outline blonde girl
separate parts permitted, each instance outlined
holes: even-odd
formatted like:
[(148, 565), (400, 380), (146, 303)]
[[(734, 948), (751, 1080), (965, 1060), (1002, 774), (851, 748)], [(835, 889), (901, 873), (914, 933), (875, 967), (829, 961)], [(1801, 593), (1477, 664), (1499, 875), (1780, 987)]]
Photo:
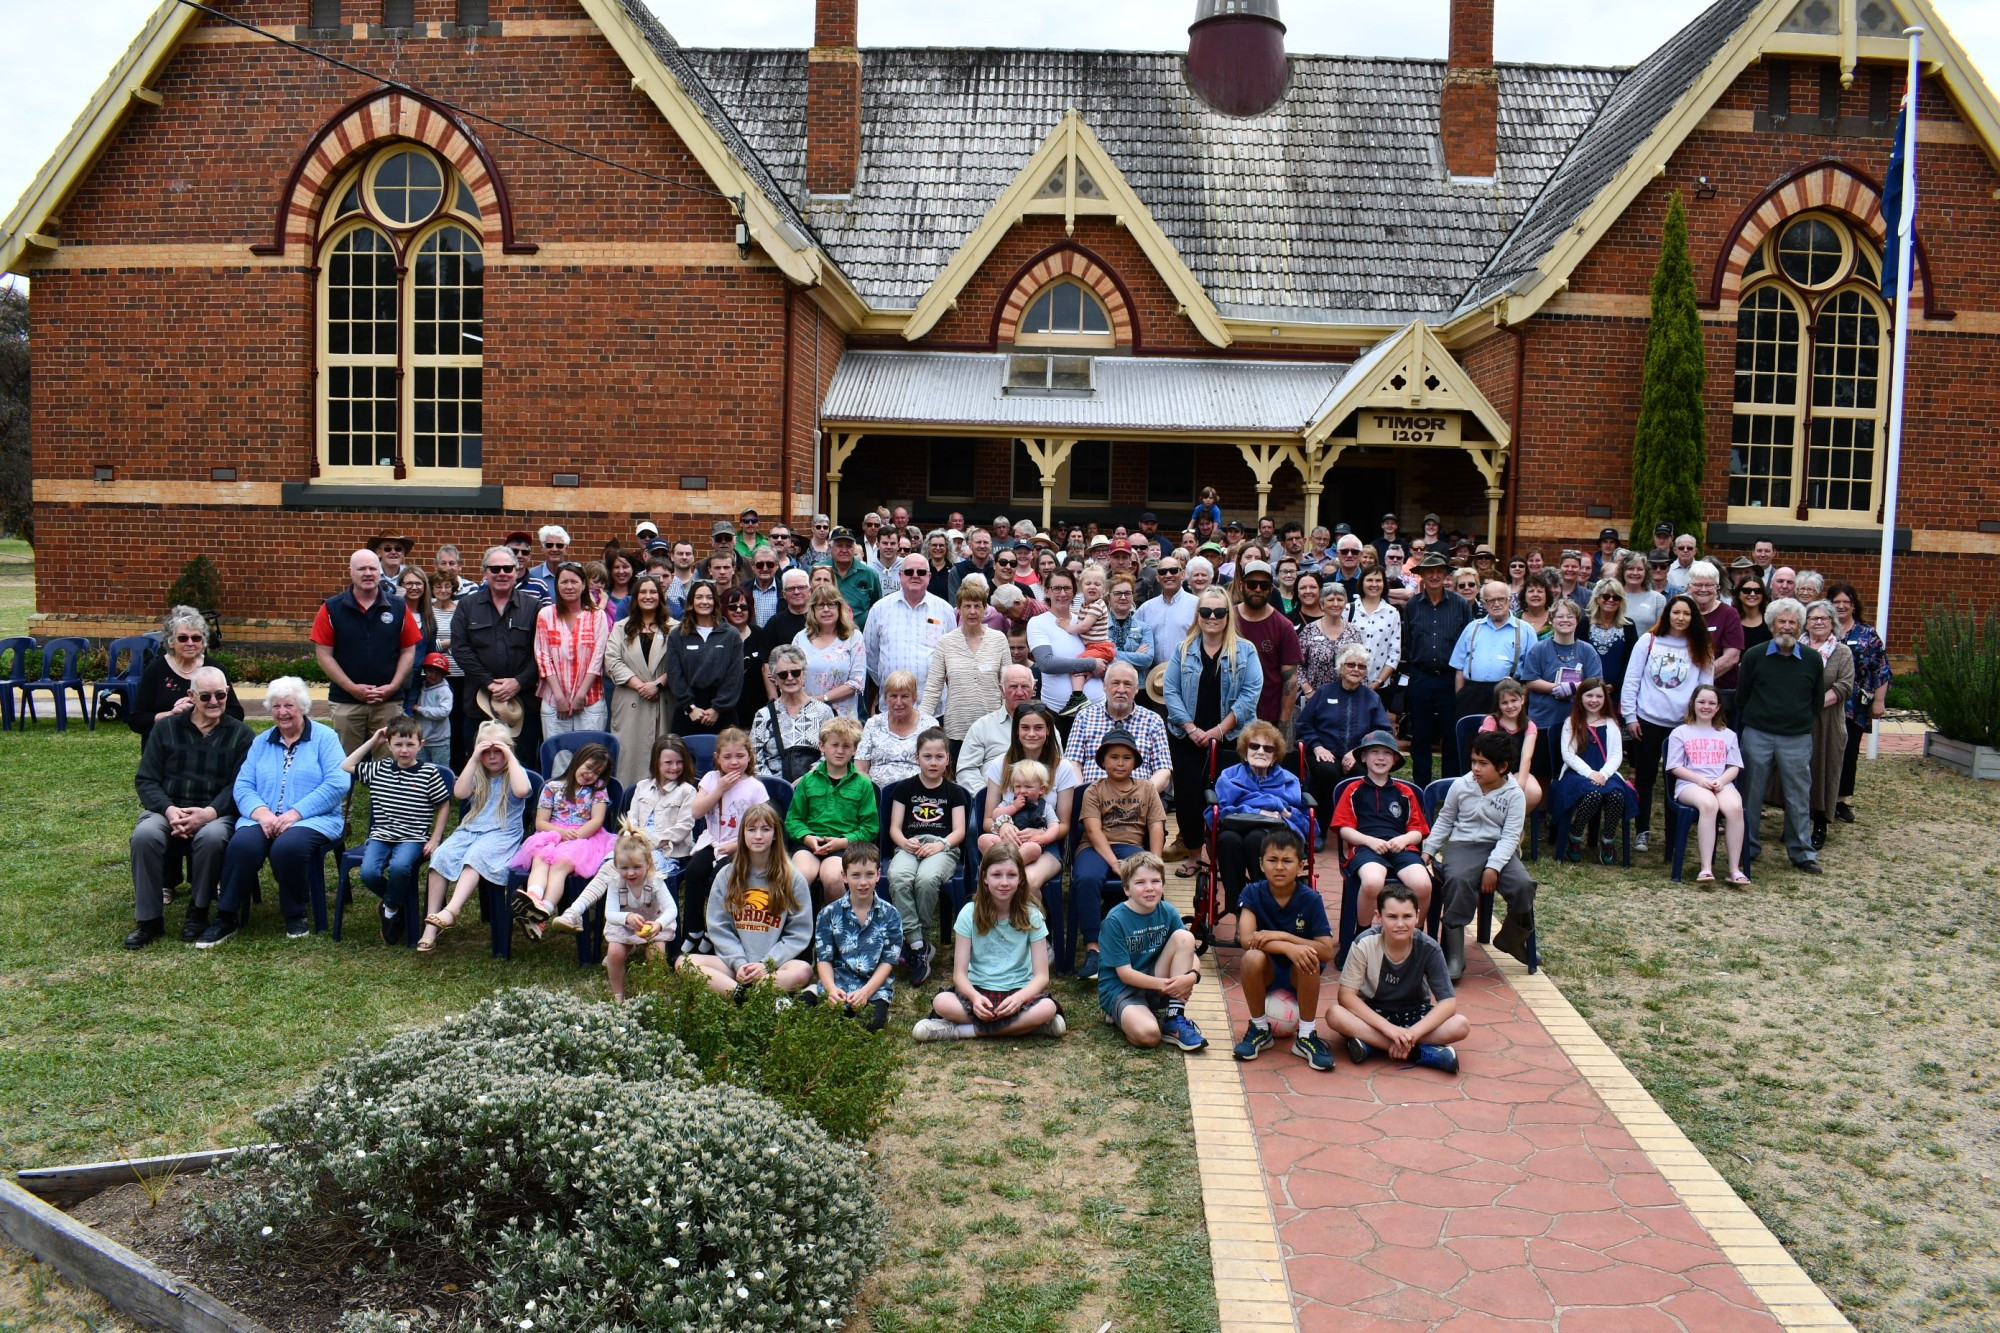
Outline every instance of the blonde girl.
[(920, 1041), (1040, 1034), (1058, 1038), (1066, 1031), (1059, 1004), (1048, 992), (1051, 953), (1044, 914), (1031, 900), (1023, 864), (1012, 851), (1001, 848), (982, 861), (974, 899), (960, 910), (954, 926), (955, 944), (952, 986), (935, 996), (931, 1015), (915, 1024), (912, 1036)]
[(622, 821), (612, 852), (571, 907), (549, 924), (571, 931), (580, 930), (584, 916), (601, 900), (607, 902), (604, 929), (606, 975), (615, 999), (625, 1000), (627, 963), (632, 953), (643, 950), (655, 961), (665, 961), (668, 943), (675, 937), (678, 914), (666, 884), (654, 865), (654, 841), (628, 820)]
[(767, 979), (784, 992), (797, 991), (811, 980), (811, 968), (802, 956), (812, 941), (813, 924), (807, 883), (785, 856), (780, 818), (772, 805), (761, 803), (751, 807), (741, 818), (735, 855), (715, 877), (706, 902), (707, 935), (714, 952), (684, 955), (682, 965), (698, 969), (715, 992), (731, 995)]
[(468, 811), (455, 830), (432, 854), (428, 879), (428, 915), (418, 951), (431, 952), (441, 931), (452, 929), (465, 905), (482, 881), (505, 885), (514, 856), (522, 841), (522, 813), (533, 786), (512, 749), (512, 733), (501, 723), (489, 720), (478, 728), (470, 757), (455, 781), (454, 793)]

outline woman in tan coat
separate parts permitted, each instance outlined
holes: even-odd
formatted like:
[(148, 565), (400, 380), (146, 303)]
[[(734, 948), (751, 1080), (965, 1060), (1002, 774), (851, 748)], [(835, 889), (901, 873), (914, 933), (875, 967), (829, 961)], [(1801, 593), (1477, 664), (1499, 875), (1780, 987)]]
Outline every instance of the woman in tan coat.
[(604, 672), (612, 687), (609, 728), (619, 742), (618, 781), (628, 789), (649, 776), (646, 767), (656, 740), (670, 730), (671, 700), (666, 682), (669, 631), (671, 627), (662, 588), (656, 577), (647, 574), (634, 582), (629, 616), (613, 625), (604, 649)]
[(1810, 787), (1813, 848), (1820, 849), (1826, 840), (1830, 817), (1838, 801), (1846, 738), (1845, 703), (1855, 689), (1856, 673), (1852, 652), (1839, 636), (1836, 611), (1828, 601), (1816, 601), (1807, 609), (1806, 626), (1807, 647), (1820, 653), (1826, 665), (1822, 706), (1815, 724)]

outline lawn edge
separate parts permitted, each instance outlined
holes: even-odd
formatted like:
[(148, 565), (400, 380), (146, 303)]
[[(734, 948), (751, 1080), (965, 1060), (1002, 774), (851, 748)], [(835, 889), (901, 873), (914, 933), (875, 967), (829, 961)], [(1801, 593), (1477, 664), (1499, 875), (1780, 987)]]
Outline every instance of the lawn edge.
[(1203, 981), (1188, 1000), (1187, 1015), (1211, 1037), (1209, 1047), (1183, 1060), (1201, 1185), (1219, 1327), (1222, 1333), (1267, 1333), (1298, 1328), (1274, 1214), (1240, 1074), (1227, 1049), (1232, 1026), (1214, 949), (1201, 958)]
[(1545, 970), (1530, 973), (1520, 961), (1489, 946), (1481, 946), (1492, 963), (1713, 1240), (1782, 1328), (1803, 1330), (1852, 1329), (1852, 1324), (1774, 1236), (1759, 1216), (1742, 1199), (1561, 992)]

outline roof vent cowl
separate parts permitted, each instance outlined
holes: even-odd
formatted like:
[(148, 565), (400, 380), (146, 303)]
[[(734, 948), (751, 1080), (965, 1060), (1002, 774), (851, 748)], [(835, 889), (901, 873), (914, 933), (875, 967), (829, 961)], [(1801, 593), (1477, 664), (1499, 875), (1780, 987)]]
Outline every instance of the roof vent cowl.
[(1284, 44), (1285, 26), (1279, 17), (1278, 0), (1198, 0), (1196, 17), (1191, 27), (1185, 78), (1190, 89), (1210, 107), (1223, 114), (1246, 117), (1260, 115), (1274, 108), (1283, 96), (1289, 72)]

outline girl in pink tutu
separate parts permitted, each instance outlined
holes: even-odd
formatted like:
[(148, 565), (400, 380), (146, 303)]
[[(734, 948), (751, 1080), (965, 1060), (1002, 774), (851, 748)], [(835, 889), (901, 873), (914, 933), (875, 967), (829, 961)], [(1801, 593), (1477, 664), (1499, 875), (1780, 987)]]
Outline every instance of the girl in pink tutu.
[(545, 783), (539, 799), (534, 832), (522, 844), (511, 864), (514, 869), (528, 869), (530, 879), (517, 896), (517, 904), (533, 923), (531, 933), (539, 937), (540, 928), (559, 903), (567, 877), (572, 873), (587, 878), (593, 876), (614, 846), (614, 836), (606, 826), (610, 800), (604, 779), (610, 768), (609, 751), (600, 744), (586, 744), (575, 752), (565, 776)]

